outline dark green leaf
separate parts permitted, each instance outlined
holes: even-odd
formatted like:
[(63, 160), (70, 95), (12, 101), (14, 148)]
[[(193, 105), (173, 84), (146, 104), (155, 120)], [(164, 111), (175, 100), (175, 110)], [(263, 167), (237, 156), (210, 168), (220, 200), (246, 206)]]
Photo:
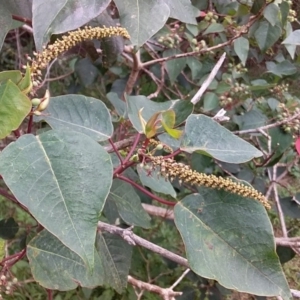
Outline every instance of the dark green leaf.
[(240, 37), (234, 41), (234, 49), (239, 58), (244, 66), (245, 66), (246, 61), (248, 57), (249, 47), (249, 43), (248, 39), (247, 39), (243, 37)]
[(11, 218), (0, 220), (0, 238), (8, 240), (11, 239), (13, 239), (17, 233), (19, 229), (19, 227), (18, 223), (15, 222), (14, 218), (10, 217)]
[(32, 107), (31, 102), (27, 96), (21, 92), (21, 91), (10, 79), (4, 84), (0, 85), (0, 140), (8, 135), (14, 130), (18, 128), (29, 113)]
[(300, 194), (296, 194), (295, 197), (297, 199), (298, 203), (291, 197), (280, 198), (280, 204), (282, 208), (284, 215), (288, 217), (300, 219), (300, 204), (299, 206), (300, 200)]
[(289, 61), (287, 60), (285, 60), (277, 64), (273, 62), (266, 62), (266, 64), (268, 72), (272, 73), (280, 77), (285, 76), (287, 76), (295, 74), (297, 71), (297, 69), (295, 65)]
[[(166, 68), (171, 84), (173, 84), (185, 66), (186, 64), (186, 59), (184, 56), (183, 58), (179, 58), (166, 61)], [(175, 49), (168, 49), (163, 52), (163, 57), (167, 57), (183, 53), (179, 50)]]
[(219, 103), (219, 99), (217, 95), (215, 93), (211, 92), (206, 92), (204, 96), (203, 107), (203, 109), (205, 112), (210, 111), (218, 107)]
[(267, 120), (266, 116), (261, 113), (260, 111), (256, 110), (252, 110), (248, 112), (247, 112), (243, 115), (236, 115), (232, 118), (235, 123), (239, 125), (240, 130), (253, 129), (266, 125)]
[(7, 33), (11, 29), (13, 24), (13, 20), (10, 12), (4, 5), (4, 8), (1, 2), (0, 3), (1, 7), (0, 18), (0, 29), (1, 27), (0, 34), (0, 51)]
[(182, 100), (184, 101), (178, 100), (180, 101), (176, 101), (174, 106), (171, 108), (174, 110), (176, 118), (175, 121), (175, 126), (177, 126), (181, 124), (186, 121), (187, 117), (193, 112), (194, 106), (190, 101), (188, 101)]
[(8, 145), (2, 152), (0, 156), (0, 172), (5, 182), (19, 202), (28, 208), (30, 212), (43, 227), (52, 233), (65, 245), (80, 256), (91, 269), (94, 264), (94, 252), (93, 248), (95, 240), (97, 223), (112, 183), (112, 164), (108, 153), (96, 142), (86, 135), (70, 131), (58, 131), (50, 130), (36, 137), (32, 135), (24, 135), (15, 142)]
[(132, 248), (129, 244), (120, 237), (112, 234), (98, 232), (96, 242), (96, 247), (98, 254), (100, 258), (103, 263), (104, 272), (105, 276), (105, 284), (109, 285), (109, 286), (114, 288), (118, 293), (122, 293), (123, 289), (127, 286), (127, 278), (131, 264)]
[(141, 181), (143, 185), (148, 187), (157, 192), (170, 195), (174, 198), (176, 198), (176, 193), (170, 181), (161, 176), (159, 176), (157, 171), (151, 171), (151, 174), (147, 174), (149, 173), (143, 168), (138, 165), (137, 170)]
[(104, 141), (111, 137), (113, 133), (113, 127), (110, 114), (107, 108), (103, 102), (97, 99), (80, 95), (65, 95), (51, 98), (48, 106), (43, 115), (35, 118), (36, 121), (44, 120), (54, 129), (68, 129), (85, 134), (98, 141)]
[(276, 251), (279, 258), (281, 264), (283, 264), (289, 261), (294, 258), (296, 254), (291, 247), (287, 246), (287, 247), (278, 245), (280, 246), (278, 246), (276, 247)]
[(198, 10), (192, 5), (190, 0), (162, 0), (169, 6), (170, 10), (170, 17), (176, 19), (180, 20), (182, 22), (190, 24), (197, 24), (196, 17)]
[(107, 202), (115, 202), (119, 214), (125, 223), (132, 225), (139, 226), (145, 228), (150, 228), (150, 218), (143, 208), (139, 197), (136, 193), (133, 187), (128, 183), (118, 179), (114, 179)]
[(67, 247), (56, 237), (46, 230), (44, 230), (34, 237), (27, 246), (27, 254), (34, 279), (41, 285), (47, 289), (65, 291), (74, 289), (78, 286), (93, 288), (106, 283), (106, 276), (103, 265), (98, 253), (95, 249), (94, 245), (91, 245), (95, 261), (93, 271), (89, 269), (81, 258)]
[(117, 93), (111, 92), (106, 95), (108, 99), (114, 107), (116, 111), (119, 116), (124, 118), (128, 118), (127, 111), (127, 107), (125, 101), (123, 101), (118, 97)]
[(142, 46), (145, 42), (162, 28), (170, 15), (170, 9), (167, 4), (162, 1), (156, 0), (141, 0), (137, 1), (123, 0), (114, 0), (120, 14), (120, 21), (121, 25), (127, 29), (130, 35), (132, 44), (138, 46)]
[(210, 24), (208, 28), (204, 31), (203, 35), (204, 35), (212, 33), (216, 33), (223, 32), (225, 29), (223, 25), (219, 23), (214, 23)]
[(265, 21), (261, 21), (257, 29), (254, 34), (255, 37), (260, 49), (263, 51), (265, 51), (275, 44), (274, 43), (281, 37), (282, 31), (281, 27), (277, 24), (273, 27), (269, 22)]
[(141, 96), (128, 96), (127, 98), (128, 112), (128, 116), (133, 126), (138, 132), (143, 133), (143, 127), (140, 120), (139, 115), (140, 114), (146, 122), (152, 117), (155, 113), (170, 109), (174, 103), (176, 101), (167, 101), (162, 103), (158, 103), (151, 100), (144, 96), (140, 95)]
[(87, 87), (95, 82), (99, 74), (99, 72), (95, 65), (94, 65), (89, 57), (88, 57), (81, 59), (77, 60), (76, 64), (75, 65), (75, 72), (81, 84), (85, 87)]
[(47, 43), (52, 34), (58, 34), (73, 30), (78, 28), (97, 16), (110, 4), (110, 0), (104, 0), (91, 2), (88, 0), (68, 0), (64, 1), (50, 0), (33, 0), (32, 12), (33, 14), (33, 29), (36, 46), (38, 50), (41, 50), (43, 45)]
[(221, 161), (232, 163), (240, 163), (248, 161), (255, 157), (258, 157), (262, 155), (260, 151), (242, 139), (236, 136), (228, 130), (210, 118), (204, 115), (190, 115), (187, 120), (185, 127), (185, 133), (181, 142), (181, 150), (191, 153), (197, 151), (207, 154)]
[(248, 293), (266, 296), (281, 296), (285, 299), (291, 299), (290, 291), (283, 273), (276, 253), (272, 227), (265, 209), (259, 202), (222, 191), (201, 188), (199, 194), (187, 196), (175, 206), (174, 212), (176, 225), (180, 232), (185, 244), (188, 259), (191, 269), (201, 276), (216, 280), (225, 287)]

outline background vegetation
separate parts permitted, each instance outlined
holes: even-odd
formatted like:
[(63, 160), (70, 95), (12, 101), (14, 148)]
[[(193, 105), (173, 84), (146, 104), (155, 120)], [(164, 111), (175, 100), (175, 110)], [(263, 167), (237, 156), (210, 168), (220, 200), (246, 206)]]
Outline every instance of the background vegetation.
[[(18, 0), (12, 1), (0, 0), (0, 148), (0, 270), (1, 298), (6, 299), (223, 299), (274, 297), (286, 299), (300, 296), (300, 190), (299, 179), (300, 131), (299, 58), (297, 47), (300, 43), (300, 5), (298, 1), (232, 0), (114, 0), (99, 0), (93, 3), (87, 0)], [(128, 31), (113, 33), (107, 38), (99, 28), (100, 39), (83, 35), (85, 26), (100, 27), (118, 26)], [(79, 40), (57, 52), (53, 48), (73, 29)], [(232, 190), (220, 189), (222, 178), (235, 185)], [(246, 186), (252, 187), (261, 194), (245, 193)], [(264, 198), (268, 200), (270, 210), (262, 205)], [(198, 179), (205, 173), (209, 179)]]

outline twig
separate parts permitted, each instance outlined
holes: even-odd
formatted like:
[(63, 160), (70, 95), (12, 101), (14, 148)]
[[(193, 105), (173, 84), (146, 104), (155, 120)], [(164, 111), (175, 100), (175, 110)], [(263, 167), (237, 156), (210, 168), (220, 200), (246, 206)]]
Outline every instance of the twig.
[(110, 145), (106, 146), (104, 146), (104, 148), (107, 152), (111, 153), (115, 151), (114, 149), (115, 147), (115, 149), (119, 150), (120, 149), (127, 148), (125, 147), (131, 146), (135, 139), (135, 136), (133, 136), (131, 137), (118, 142), (114, 142), (114, 146), (115, 146), (114, 148)]
[(182, 292), (175, 292), (172, 290), (168, 288), (162, 288), (156, 285), (155, 285), (141, 281), (136, 279), (131, 276), (128, 276), (128, 282), (134, 286), (141, 290), (145, 290), (156, 293), (163, 297), (163, 299), (168, 300), (175, 300), (174, 296), (178, 296), (182, 295)]
[(265, 130), (276, 127), (280, 126), (293, 120), (299, 117), (300, 117), (300, 111), (297, 111), (295, 114), (288, 118), (281, 121), (280, 121), (270, 124), (258, 128), (252, 129), (250, 129), (238, 131), (234, 131), (233, 133), (239, 135), (243, 134), (256, 133), (261, 131), (259, 130)]
[(174, 214), (173, 209), (170, 208), (166, 209), (162, 207), (160, 207), (153, 205), (142, 203), (143, 208), (144, 208), (147, 213), (153, 216), (161, 217), (167, 219), (174, 220)]
[(140, 60), (140, 52), (134, 53), (134, 51), (133, 47), (131, 47), (125, 46), (124, 51), (128, 53), (132, 56), (133, 60), (133, 64), (132, 66), (130, 75), (125, 88), (125, 94), (130, 95), (136, 82), (140, 71), (142, 66)]
[(201, 98), (203, 94), (206, 90), (215, 77), (220, 68), (224, 61), (226, 56), (226, 53), (224, 52), (212, 70), (209, 75), (204, 82), (200, 88), (191, 100), (191, 103), (195, 105)]
[(131, 231), (126, 230), (116, 226), (108, 224), (102, 222), (98, 222), (98, 230), (106, 231), (112, 234), (116, 234), (120, 236), (124, 239), (125, 235), (127, 239), (129, 238), (135, 244), (143, 247), (162, 256), (183, 266), (187, 268), (189, 268), (188, 260), (170, 251), (150, 242), (136, 235)]
[(191, 269), (186, 269), (183, 273), (175, 282), (175, 283), (169, 288), (173, 290), (182, 280), (187, 274), (190, 270)]

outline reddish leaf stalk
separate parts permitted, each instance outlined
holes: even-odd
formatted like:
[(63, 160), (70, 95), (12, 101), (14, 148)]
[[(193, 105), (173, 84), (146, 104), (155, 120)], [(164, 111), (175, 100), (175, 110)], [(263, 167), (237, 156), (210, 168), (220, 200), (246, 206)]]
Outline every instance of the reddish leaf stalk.
[(148, 190), (128, 178), (121, 175), (117, 175), (116, 177), (130, 184), (138, 189), (153, 199), (163, 204), (170, 206), (175, 206), (176, 203), (174, 202), (168, 201), (161, 198), (148, 191)]

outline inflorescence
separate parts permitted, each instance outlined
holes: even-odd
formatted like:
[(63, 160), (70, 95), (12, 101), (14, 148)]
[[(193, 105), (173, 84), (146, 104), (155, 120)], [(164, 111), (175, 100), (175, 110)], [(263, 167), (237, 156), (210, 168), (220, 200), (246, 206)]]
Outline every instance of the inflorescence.
[(33, 81), (33, 85), (36, 86), (40, 84), (42, 78), (41, 77), (42, 73), (41, 70), (46, 68), (49, 63), (50, 62), (64, 52), (70, 49), (79, 43), (85, 41), (89, 40), (105, 38), (113, 36), (122, 36), (129, 39), (130, 37), (126, 29), (121, 27), (102, 27), (104, 28), (96, 27), (89, 27), (91, 26), (83, 28), (85, 29), (80, 29), (70, 32), (66, 35), (62, 36), (62, 39), (57, 39), (54, 43), (47, 46), (43, 48), (43, 51), (34, 54), (35, 57), (33, 59), (29, 58), (27, 59), (31, 60), (31, 72)]
[(216, 189), (224, 189), (225, 191), (245, 197), (255, 199), (262, 203), (267, 209), (271, 209), (270, 205), (264, 195), (253, 188), (233, 181), (231, 179), (227, 178), (218, 177), (214, 175), (208, 175), (203, 173), (199, 173), (189, 168), (189, 166), (182, 163), (178, 163), (170, 158), (165, 158), (162, 156), (149, 156), (150, 159), (154, 167), (159, 166), (161, 175), (172, 180), (178, 177), (180, 181), (194, 185), (200, 185)]

